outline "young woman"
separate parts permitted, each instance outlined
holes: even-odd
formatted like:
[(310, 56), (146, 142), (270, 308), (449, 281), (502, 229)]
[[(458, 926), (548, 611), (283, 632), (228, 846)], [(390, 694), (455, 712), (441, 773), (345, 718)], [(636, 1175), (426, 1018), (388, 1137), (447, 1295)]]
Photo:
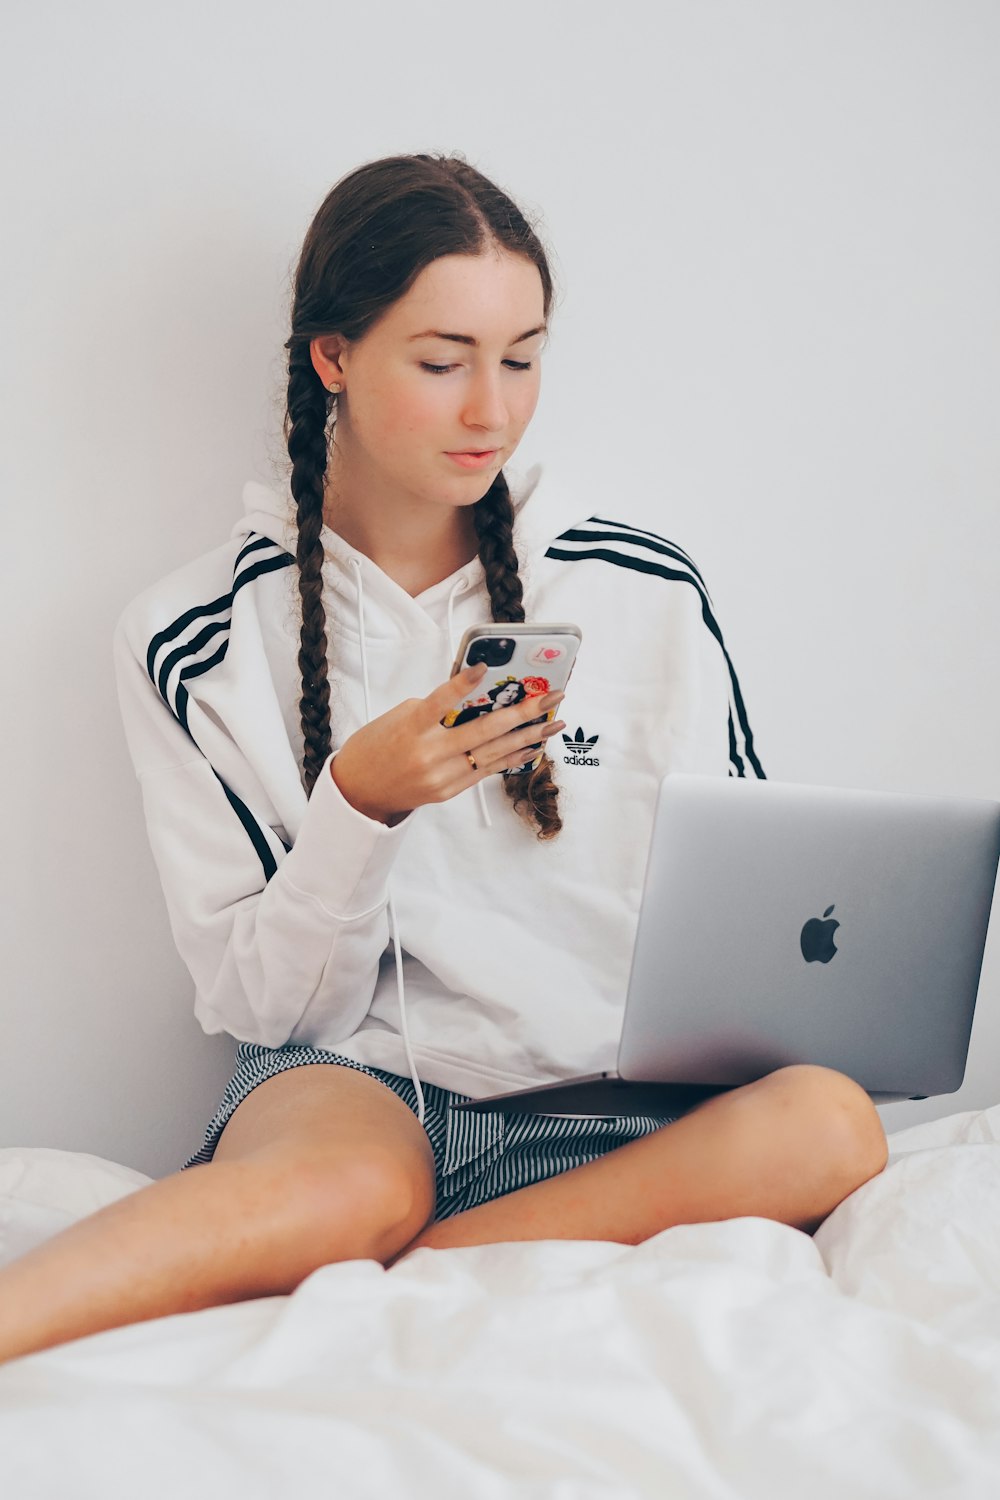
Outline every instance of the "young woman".
[[(668, 769), (763, 777), (738, 682), (701, 572), (679, 545), (613, 515), (626, 507), (508, 467), (539, 400), (541, 356), (553, 312), (553, 278), (539, 238), (510, 198), (460, 156), (409, 155), (373, 161), (344, 176), (322, 203), (305, 238), (293, 288), (285, 427), (291, 500), (252, 480), (230, 538), (135, 597), (114, 634), (121, 708), (175, 940), (195, 982), (195, 1011), (204, 1029), (237, 1037), (236, 1069), (200, 1147), (179, 1170), (84, 1219), (0, 1271), (0, 1359), (133, 1321), (294, 1289), (314, 1268), (334, 1260), (372, 1256), (387, 1266), (417, 1248), (554, 1237), (638, 1242), (674, 1223), (762, 1214), (811, 1232), (843, 1197), (885, 1166), (886, 1138), (869, 1096), (846, 1076), (823, 1067), (786, 1067), (673, 1118), (454, 1113), (453, 1102), (614, 1066), (656, 786)], [(562, 720), (559, 694), (516, 696), (456, 725), (441, 722), (475, 688), (481, 668), (450, 675), (458, 640), (468, 624), (525, 620), (577, 622), (583, 637)], [(591, 394), (605, 377), (611, 338), (595, 326)], [(559, 756), (515, 772), (570, 725)]]

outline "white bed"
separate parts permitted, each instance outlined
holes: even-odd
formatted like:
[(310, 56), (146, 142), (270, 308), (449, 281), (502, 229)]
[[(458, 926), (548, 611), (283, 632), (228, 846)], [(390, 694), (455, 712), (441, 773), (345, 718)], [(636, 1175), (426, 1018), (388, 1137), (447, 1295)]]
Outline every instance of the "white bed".
[[(1000, 1495), (1000, 1104), (891, 1133), (889, 1165), (838, 1207), (813, 1237), (759, 1217), (671, 1228), (638, 1246), (557, 1240), (416, 1252), (389, 1271), (373, 1260), (332, 1264), (312, 1274), (291, 1296), (249, 1301), (112, 1330), (0, 1366), (0, 1492), (11, 1500), (78, 1500), (311, 1497), (616, 1497), (855, 1500), (927, 1496), (993, 1500)], [(92, 1155), (37, 1148), (0, 1149), (0, 1264), (80, 1216), (152, 1180)]]

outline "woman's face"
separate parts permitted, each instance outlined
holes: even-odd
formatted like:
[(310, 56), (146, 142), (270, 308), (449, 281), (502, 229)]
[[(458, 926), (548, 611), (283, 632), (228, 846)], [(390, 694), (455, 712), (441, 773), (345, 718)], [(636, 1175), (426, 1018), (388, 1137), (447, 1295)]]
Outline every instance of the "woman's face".
[(495, 707), (501, 707), (511, 704), (519, 700), (519, 687), (517, 683), (510, 683), (501, 688), (497, 694), (495, 701)]
[[(490, 252), (480, 256), (446, 256), (434, 261), (361, 341), (352, 345), (333, 335), (311, 341), (312, 359), (325, 385), (341, 381), (330, 477), (338, 502), (371, 504), (379, 498), (457, 507), (473, 504), (488, 490), (498, 470), (514, 453), (537, 405), (540, 386), (539, 357), (545, 342), (542, 280), (534, 263), (522, 256)], [(483, 468), (465, 469), (447, 455), (474, 449), (496, 449), (493, 458)], [(457, 334), (477, 343), (442, 338), (442, 334)], [(447, 367), (437, 374), (426, 366)]]

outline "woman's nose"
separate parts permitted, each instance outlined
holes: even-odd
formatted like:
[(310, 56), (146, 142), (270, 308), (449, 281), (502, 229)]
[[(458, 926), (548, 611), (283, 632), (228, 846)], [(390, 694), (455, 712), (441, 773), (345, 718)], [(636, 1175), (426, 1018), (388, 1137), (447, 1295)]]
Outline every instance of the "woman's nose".
[(508, 413), (506, 401), (499, 383), (499, 378), (486, 375), (474, 384), (466, 408), (466, 419), (498, 435), (505, 433), (508, 423)]

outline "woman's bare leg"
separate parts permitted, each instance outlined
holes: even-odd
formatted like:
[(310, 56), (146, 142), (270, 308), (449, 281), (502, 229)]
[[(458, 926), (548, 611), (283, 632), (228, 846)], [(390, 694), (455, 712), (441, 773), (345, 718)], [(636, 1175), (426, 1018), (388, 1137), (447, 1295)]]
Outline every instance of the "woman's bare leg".
[(0, 1269), (0, 1362), (114, 1327), (240, 1300), (290, 1293), (311, 1271), (331, 1262), (357, 1258), (385, 1260), (407, 1243), (433, 1211), (434, 1159), (426, 1134), (409, 1108), (388, 1087), (357, 1070), (321, 1064), (288, 1070), (258, 1085), (233, 1113), (210, 1163), (196, 1165), (145, 1186), (78, 1221)]
[(865, 1181), (882, 1171), (888, 1158), (887, 1142), (877, 1109), (859, 1085), (836, 1070), (805, 1064), (782, 1068), (750, 1084), (704, 1100), (678, 1120), (590, 1162), (428, 1225), (387, 1264), (394, 1264), (416, 1250), (542, 1239), (594, 1239), (635, 1245), (670, 1226), (750, 1215), (776, 1219), (811, 1234), (835, 1206)]

